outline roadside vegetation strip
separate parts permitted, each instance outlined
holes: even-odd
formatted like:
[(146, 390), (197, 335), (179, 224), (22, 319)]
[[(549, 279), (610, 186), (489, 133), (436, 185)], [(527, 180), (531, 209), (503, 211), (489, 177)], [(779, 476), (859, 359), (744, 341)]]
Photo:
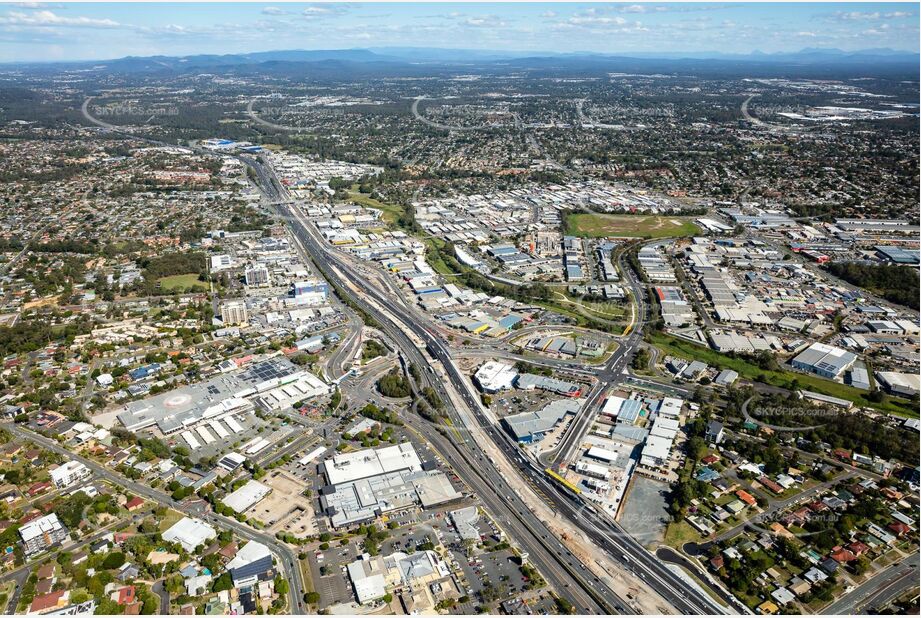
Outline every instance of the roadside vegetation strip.
[(700, 229), (687, 217), (664, 215), (640, 215), (593, 213), (570, 213), (565, 215), (566, 229), (568, 233), (576, 236), (593, 238), (610, 237), (642, 238), (648, 239), (693, 236), (700, 233)]
[(884, 394), (879, 402), (868, 400), (867, 393), (859, 389), (815, 376), (791, 371), (764, 369), (755, 364), (744, 359), (723, 354), (710, 348), (684, 341), (672, 336), (657, 332), (647, 335), (649, 342), (668, 355), (702, 361), (720, 369), (731, 369), (737, 372), (742, 378), (792, 390), (804, 389), (847, 400), (858, 406), (872, 408), (884, 413), (910, 418), (919, 418), (917, 402), (903, 401)]

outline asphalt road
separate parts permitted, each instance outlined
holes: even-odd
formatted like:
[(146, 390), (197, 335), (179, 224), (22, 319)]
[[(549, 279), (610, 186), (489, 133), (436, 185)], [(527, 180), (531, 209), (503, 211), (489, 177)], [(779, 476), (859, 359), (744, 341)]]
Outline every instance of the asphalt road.
[[(518, 455), (517, 448), (506, 434), (494, 430), (482, 411), (478, 399), (454, 363), (444, 343), (416, 321), (402, 312), (398, 304), (383, 295), (361, 276), (350, 276), (352, 269), (325, 248), (321, 240), (314, 237), (305, 221), (296, 215), (285, 201), (278, 205), (281, 213), (291, 225), (296, 236), (325, 276), (344, 291), (358, 289), (362, 294), (350, 293), (353, 301), (376, 317), (385, 318), (378, 307), (387, 307), (399, 323), (391, 323), (389, 318), (381, 320), (389, 325), (387, 329), (405, 354), (424, 368), (429, 364), (418, 352), (417, 346), (406, 334), (407, 330), (424, 343), (429, 354), (441, 363), (449, 380), (476, 418), (474, 422), (485, 428), (496, 444), (532, 483), (545, 488), (554, 508), (565, 515), (602, 548), (625, 563), (662, 596), (682, 613), (697, 614), (724, 613), (724, 608), (666, 567), (617, 524), (592, 512), (593, 507), (571, 497), (549, 483), (544, 472)], [(426, 378), (440, 394), (447, 392), (432, 371)], [(528, 519), (532, 530), (542, 524), (525, 507), (520, 514)], [(476, 453), (482, 449), (467, 438), (462, 438), (462, 445)], [(619, 371), (626, 362), (626, 351), (610, 367)], [(515, 493), (508, 493), (504, 502), (499, 491), (498, 509), (504, 507)], [(367, 302), (368, 297), (376, 302), (376, 307)], [(507, 486), (504, 477), (496, 480)], [(269, 174), (263, 169), (259, 177)], [(463, 468), (456, 468), (463, 475)]]
[[(625, 563), (633, 561), (629, 569), (637, 569), (641, 579), (653, 580), (656, 591), (683, 613), (696, 614), (712, 614), (723, 613), (723, 608), (688, 584), (660, 563), (624, 530), (606, 518), (602, 521), (588, 522), (584, 516), (587, 512), (584, 504), (572, 505), (570, 496), (564, 494), (554, 485), (550, 485), (542, 471), (525, 462), (523, 458), (510, 456), (510, 460), (517, 465), (521, 473), (546, 487), (555, 506), (567, 513), (574, 523), (598, 542), (600, 547), (616, 552), (623, 550), (622, 558)], [(422, 361), (419, 367), (429, 367), (412, 340), (407, 337), (405, 328), (425, 342), (430, 354), (442, 363), (449, 378), (471, 409), (481, 415), (480, 403), (469, 391), (469, 386), (460, 374), (443, 344), (410, 318), (409, 322), (393, 323), (391, 335), (401, 342), (403, 351)], [(258, 534), (236, 521), (214, 515), (205, 515), (208, 520), (235, 530), (245, 538), (266, 539), (265, 544), (276, 550), (281, 558), (285, 569), (290, 575), (290, 606), (297, 613), (306, 613), (302, 599), (304, 588), (301, 571), (290, 548), (265, 535)], [(297, 236), (309, 247), (314, 240), (303, 223), (295, 219), (290, 211), (285, 190), (271, 171), (267, 170), (263, 161), (243, 155), (235, 157), (256, 171), (260, 187), (270, 202), (277, 202), (282, 215), (286, 215), (289, 223)], [(103, 477), (152, 499), (181, 508), (168, 497), (145, 486), (127, 480), (90, 460), (85, 460), (88, 466), (99, 471)], [(519, 512), (532, 536), (523, 538), (546, 543), (551, 537), (545, 526), (519, 501), (523, 510)], [(518, 455), (506, 434), (490, 430), (490, 434), (507, 454)], [(506, 494), (506, 500), (502, 500), (502, 492), (484, 492), (494, 501), (494, 508), (507, 511), (514, 493)], [(589, 583), (577, 578), (578, 584), (590, 598), (595, 598), (604, 587), (598, 582)], [(332, 276), (322, 248), (317, 256), (311, 251), (316, 264), (328, 279)], [(90, 98), (83, 104), (83, 113), (92, 122), (115, 132), (137, 137), (120, 129), (97, 120), (88, 115), (87, 108)], [(424, 376), (435, 390), (446, 397), (442, 401), (451, 401), (440, 381)], [(629, 611), (623, 599), (617, 599), (613, 610)], [(52, 450), (62, 450), (69, 456), (77, 457), (51, 441), (44, 439)], [(465, 438), (464, 446), (482, 454), (480, 447)], [(352, 299), (370, 308), (363, 298), (352, 295)], [(572, 588), (567, 582), (555, 587), (560, 591)], [(545, 565), (542, 571), (552, 578), (554, 571)], [(333, 277), (343, 289), (349, 288), (339, 277)], [(360, 288), (367, 282), (359, 277), (354, 283)], [(382, 306), (399, 310), (384, 298)], [(28, 436), (38, 441), (39, 436), (29, 431)], [(532, 532), (542, 526), (547, 534)], [(602, 607), (595, 603), (605, 613), (611, 610), (610, 606)], [(139, 138), (154, 144), (164, 144), (155, 140)], [(508, 486), (505, 479), (499, 475), (497, 481)], [(638, 316), (638, 332), (642, 317)], [(455, 468), (461, 474), (464, 468)], [(561, 560), (556, 561), (561, 566), (565, 566)], [(379, 312), (372, 308), (372, 314)], [(586, 603), (585, 610), (591, 609)], [(365, 292), (375, 292), (366, 288)]]
[(302, 573), (295, 554), (291, 548), (269, 535), (260, 533), (234, 519), (207, 512), (198, 512), (181, 503), (174, 501), (169, 495), (152, 488), (148, 485), (130, 480), (90, 459), (66, 449), (53, 440), (9, 422), (2, 423), (15, 436), (32, 441), (42, 447), (83, 463), (95, 473), (98, 477), (129, 490), (154, 502), (206, 521), (217, 527), (231, 529), (242, 538), (259, 542), (269, 547), (275, 554), (289, 582), (289, 611), (296, 614), (306, 614), (307, 607), (303, 600), (304, 586)]
[[(630, 612), (629, 605), (593, 577), (585, 566), (554, 540), (554, 536), (528, 508), (494, 466), (474, 462), (488, 462), (488, 457), (466, 434), (459, 440), (445, 440), (433, 426), (415, 422), (417, 429), (421, 426), (426, 438), (438, 445), (442, 454), (457, 472), (477, 493), (500, 523), (529, 555), (530, 559), (559, 592), (570, 598), (581, 613)], [(327, 256), (320, 241), (311, 235), (306, 223), (285, 204), (279, 204), (279, 209), (291, 226), (300, 244), (328, 280), (346, 293), (350, 288), (350, 283), (367, 286), (364, 295), (350, 294), (352, 301), (377, 319), (383, 330), (398, 346), (405, 359), (423, 369), (423, 384), (434, 388), (444, 402), (449, 402), (450, 398), (441, 381), (436, 379), (428, 361), (407, 333), (430, 335), (414, 322), (411, 327), (391, 322), (381, 310), (367, 301), (368, 296), (390, 311), (399, 310), (399, 305), (384, 297), (380, 291), (368, 285), (367, 279), (355, 273), (350, 266)], [(339, 274), (351, 272), (358, 283)], [(469, 399), (471, 394), (460, 391)]]
[(919, 588), (919, 554), (915, 552), (903, 561), (895, 563), (884, 569), (824, 609), (821, 614), (830, 615), (851, 615), (863, 613), (873, 614), (884, 608), (888, 604), (913, 588)]

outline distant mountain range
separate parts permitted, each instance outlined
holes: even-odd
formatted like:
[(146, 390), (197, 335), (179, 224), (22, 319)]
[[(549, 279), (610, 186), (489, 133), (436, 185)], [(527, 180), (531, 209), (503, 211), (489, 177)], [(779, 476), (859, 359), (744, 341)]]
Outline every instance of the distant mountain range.
[(675, 60), (690, 59), (703, 60), (707, 59), (760, 62), (838, 63), (843, 62), (877, 62), (881, 61), (918, 62), (920, 54), (886, 48), (860, 50), (851, 52), (830, 48), (805, 48), (796, 52), (785, 52), (767, 53), (756, 51), (746, 54), (730, 54), (714, 51), (692, 52), (625, 52), (605, 54), (594, 52), (573, 52), (563, 53), (542, 51), (534, 52), (510, 52), (506, 51), (428, 48), (392, 48), (372, 48), (367, 51), (389, 57), (418, 62), (462, 62), (492, 60), (506, 60), (541, 57), (549, 58), (642, 59), (663, 59)]
[(733, 54), (714, 52), (680, 52), (604, 54), (585, 52), (568, 53), (398, 47), (383, 48), (326, 50), (286, 50), (224, 55), (212, 55), (128, 57), (106, 61), (91, 61), (64, 63), (19, 63), (5, 66), (27, 67), (38, 70), (76, 69), (120, 73), (182, 73), (205, 72), (251, 74), (255, 73), (332, 76), (341, 73), (359, 77), (370, 74), (415, 75), (436, 68), (449, 71), (464, 67), (491, 72), (506, 70), (525, 70), (570, 73), (627, 72), (650, 72), (674, 74), (704, 74), (725, 73), (758, 75), (825, 76), (830, 72), (844, 76), (862, 74), (880, 75), (918, 71), (920, 54), (889, 49), (873, 49), (854, 51), (808, 48), (796, 52)]

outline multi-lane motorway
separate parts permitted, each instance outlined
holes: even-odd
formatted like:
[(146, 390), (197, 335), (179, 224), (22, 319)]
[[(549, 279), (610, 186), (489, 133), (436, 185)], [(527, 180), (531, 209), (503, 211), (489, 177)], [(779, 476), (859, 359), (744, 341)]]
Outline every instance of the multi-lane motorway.
[[(263, 161), (251, 160), (266, 193), (289, 224), (300, 244), (326, 278), (361, 308), (379, 320), (406, 358), (421, 367), (429, 367), (430, 363), (419, 350), (420, 341), (429, 355), (440, 363), (448, 382), (464, 404), (451, 411), (452, 419), (478, 434), (485, 432), (523, 477), (517, 481), (522, 487), (526, 481), (540, 488), (556, 511), (582, 530), (598, 547), (614, 557), (681, 613), (692, 614), (722, 614), (726, 610), (706, 594), (664, 565), (617, 524), (550, 482), (540, 467), (522, 457), (517, 447), (505, 433), (494, 429), (482, 409), (478, 398), (458, 369), (444, 341), (421, 324), (392, 298), (384, 294), (318, 238), (296, 207), (290, 203), (283, 188)], [(449, 462), (478, 492), (501, 522), (516, 520), (522, 525), (524, 535), (516, 537), (551, 580), (557, 578), (575, 580), (578, 590), (568, 581), (550, 583), (575, 600), (578, 609), (591, 612), (630, 611), (629, 605), (588, 576), (580, 577), (586, 568), (561, 547), (555, 554), (547, 548), (554, 541), (547, 527), (524, 505), (506, 479), (489, 466), (476, 465), (478, 461), (489, 461), (489, 456), (469, 433), (459, 433), (460, 440), (450, 441), (460, 458)], [(604, 378), (611, 379), (622, 371), (639, 341), (639, 332), (644, 316), (639, 314), (635, 328), (608, 366)], [(423, 372), (424, 381), (438, 392), (444, 401), (452, 401), (447, 386), (435, 372)], [(637, 285), (634, 293), (641, 303), (644, 296)], [(531, 548), (536, 546), (539, 550), (531, 555)]]
[[(480, 497), (499, 522), (553, 586), (571, 600), (580, 613), (633, 613), (628, 604), (589, 572), (587, 567), (560, 544), (544, 523), (530, 511), (507, 480), (488, 462), (489, 458), (464, 431), (448, 439), (441, 435), (436, 427), (421, 422), (414, 425)], [(402, 326), (388, 319), (381, 308), (394, 309), (393, 304), (376, 295), (381, 293), (375, 290), (369, 296), (381, 304), (374, 306), (361, 295), (353, 295), (352, 301), (377, 319), (383, 330), (398, 346), (406, 359), (421, 368), (430, 364)], [(349, 266), (329, 261), (295, 211), (286, 204), (278, 208), (291, 223), (299, 243), (331, 283), (346, 294), (350, 283), (339, 272), (352, 272)], [(450, 401), (450, 395), (431, 371), (422, 371), (422, 385), (434, 388), (443, 401)]]

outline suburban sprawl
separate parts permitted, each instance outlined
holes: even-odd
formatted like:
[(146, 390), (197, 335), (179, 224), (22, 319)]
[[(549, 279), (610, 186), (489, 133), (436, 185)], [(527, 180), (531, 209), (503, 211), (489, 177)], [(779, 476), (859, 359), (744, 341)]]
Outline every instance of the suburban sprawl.
[(917, 613), (919, 525), (919, 341), (918, 75), (895, 66), (860, 72), (717, 62), (667, 70), (660, 61), (522, 62), (417, 63), (390, 58), (370, 74), (360, 59), (327, 66), (282, 52), (283, 60), (210, 56), (0, 67), (0, 538), (0, 610), (9, 615), (127, 614), (806, 614)]

